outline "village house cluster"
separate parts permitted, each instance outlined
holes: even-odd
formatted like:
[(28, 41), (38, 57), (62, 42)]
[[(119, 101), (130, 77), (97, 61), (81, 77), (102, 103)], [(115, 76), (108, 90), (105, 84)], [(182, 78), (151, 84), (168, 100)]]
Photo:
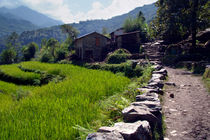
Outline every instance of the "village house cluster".
[(121, 48), (127, 49), (130, 52), (134, 54), (139, 52), (139, 49), (141, 41), (140, 36), (140, 32), (138, 31), (127, 33), (124, 32), (123, 28), (120, 28), (110, 33), (111, 39), (99, 33), (95, 32), (90, 33), (80, 37), (75, 40), (75, 47), (77, 56), (82, 60), (88, 60), (99, 61), (103, 61), (109, 52), (110, 52), (116, 49)]

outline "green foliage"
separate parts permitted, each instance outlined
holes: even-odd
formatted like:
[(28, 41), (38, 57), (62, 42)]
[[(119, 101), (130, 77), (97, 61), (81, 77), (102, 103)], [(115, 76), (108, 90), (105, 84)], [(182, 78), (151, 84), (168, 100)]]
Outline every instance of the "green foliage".
[(0, 80), (14, 83), (20, 85), (39, 85), (40, 83), (41, 78), (40, 74), (38, 74), (30, 72), (25, 72), (20, 69), (19, 69), (17, 64), (13, 65), (1, 65), (0, 68)]
[(16, 53), (14, 49), (6, 49), (5, 51), (4, 49), (0, 56), (1, 60), (0, 58), (0, 63), (5, 64), (11, 64), (15, 62), (16, 54)]
[(125, 32), (129, 32), (140, 31), (140, 36), (142, 41), (145, 42), (147, 38), (147, 25), (145, 21), (145, 18), (142, 12), (140, 11), (136, 18), (132, 18), (130, 17), (125, 20), (123, 27), (125, 31)]
[(48, 40), (49, 41), (43, 40), (43, 42), (42, 46), (39, 56), (39, 60), (42, 62), (49, 62), (51, 63), (60, 61), (66, 58), (68, 52), (68, 48), (69, 46), (65, 43), (67, 42), (60, 44), (56, 39), (52, 38)]
[[(24, 62), (20, 65), (26, 69), (41, 71), (45, 71), (48, 73), (54, 73), (67, 76), (64, 81), (57, 83), (51, 82), (46, 85), (39, 87), (33, 87), (17, 86), (13, 84), (0, 81), (0, 90), (6, 94), (0, 94), (0, 139), (71, 139), (75, 139), (79, 138), (84, 139), (86, 136), (86, 132), (91, 132), (101, 126), (104, 122), (107, 114), (102, 112), (104, 111), (100, 104), (109, 97), (115, 94), (123, 91), (130, 81), (129, 79), (124, 77), (115, 75), (110, 72), (91, 70), (71, 65), (62, 64), (51, 64), (35, 62)], [(125, 102), (121, 100), (119, 104), (124, 104)], [(15, 100), (12, 100), (13, 96)]]
[(206, 79), (206, 78), (210, 78), (210, 68), (206, 68), (204, 75), (203, 73), (203, 78)]
[(204, 75), (203, 73), (203, 78), (204, 82), (206, 85), (206, 86), (210, 92), (210, 68), (206, 68)]
[(23, 47), (22, 51), (23, 55), (23, 60), (28, 61), (35, 57), (35, 54), (39, 47), (38, 46), (35, 42), (31, 42), (33, 43), (29, 43), (27, 46)]
[(210, 11), (205, 9), (205, 5), (207, 5), (208, 0), (196, 0), (192, 1), (186, 0), (169, 0), (171, 1), (163, 0), (158, 0), (156, 4), (158, 8), (157, 15), (157, 16), (153, 22), (150, 26), (152, 36), (158, 38), (156, 37), (163, 39), (168, 42), (170, 43), (177, 42), (188, 37), (192, 33), (194, 37), (196, 33), (196, 30), (200, 30), (204, 29), (209, 26), (209, 24), (204, 22), (206, 21), (207, 17), (202, 16), (203, 14), (204, 13), (210, 13), (208, 12)]
[(120, 49), (116, 50), (116, 51), (112, 53), (107, 56), (106, 61), (108, 64), (119, 64), (123, 62), (127, 62), (126, 61), (129, 57), (131, 55), (127, 50), (123, 49)]
[(144, 66), (136, 65), (135, 65), (130, 61), (125, 62), (120, 64), (97, 64), (99, 63), (93, 64), (86, 64), (85, 67), (91, 69), (95, 69), (99, 70), (97, 69), (103, 70), (110, 71), (118, 75), (122, 75), (130, 78), (137, 77), (138, 77), (142, 76), (143, 72), (143, 71), (145, 68)]
[(40, 61), (43, 62), (54, 62), (54, 60), (52, 56), (49, 52), (44, 50), (44, 52), (43, 50), (41, 54), (40, 55)]

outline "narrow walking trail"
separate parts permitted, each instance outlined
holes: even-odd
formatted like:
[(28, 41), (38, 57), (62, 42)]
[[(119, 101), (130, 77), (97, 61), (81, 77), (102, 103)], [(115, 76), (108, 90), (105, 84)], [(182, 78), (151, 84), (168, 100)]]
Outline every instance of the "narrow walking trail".
[[(164, 97), (163, 110), (165, 116), (165, 120), (167, 128), (166, 133), (165, 139), (168, 140), (210, 140), (210, 95), (204, 86), (202, 82), (202, 77), (192, 75), (191, 73), (184, 70), (178, 69), (166, 68), (168, 72), (168, 80), (166, 83), (166, 89)], [(175, 82), (175, 85), (171, 84)]]

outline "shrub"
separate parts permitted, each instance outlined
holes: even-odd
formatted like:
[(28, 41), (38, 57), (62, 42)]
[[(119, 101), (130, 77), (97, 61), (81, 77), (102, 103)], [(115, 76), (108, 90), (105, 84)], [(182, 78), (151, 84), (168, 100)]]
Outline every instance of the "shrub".
[(114, 52), (108, 55), (107, 59), (106, 60), (107, 63), (110, 64), (119, 64), (125, 62), (126, 62), (127, 59), (131, 56), (130, 52), (124, 49), (119, 49)]
[(210, 68), (206, 68), (204, 75), (203, 73), (203, 78), (205, 79), (210, 78)]
[(53, 57), (49, 54), (51, 53), (48, 53), (47, 51), (45, 52), (41, 55), (40, 60), (42, 62), (53, 62)]

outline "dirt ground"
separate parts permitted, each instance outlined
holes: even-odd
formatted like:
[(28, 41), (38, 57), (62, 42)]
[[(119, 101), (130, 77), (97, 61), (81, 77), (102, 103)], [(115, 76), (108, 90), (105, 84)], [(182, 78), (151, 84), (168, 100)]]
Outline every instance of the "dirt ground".
[[(165, 139), (166, 140), (210, 140), (210, 94), (204, 86), (202, 80), (202, 76), (195, 76), (188, 72), (184, 70), (168, 68), (166, 68), (168, 72), (168, 82), (176, 83), (174, 85), (167, 85), (165, 95), (164, 94), (163, 110), (165, 117), (165, 122), (167, 127)], [(172, 93), (174, 95), (174, 99), (173, 97)]]

